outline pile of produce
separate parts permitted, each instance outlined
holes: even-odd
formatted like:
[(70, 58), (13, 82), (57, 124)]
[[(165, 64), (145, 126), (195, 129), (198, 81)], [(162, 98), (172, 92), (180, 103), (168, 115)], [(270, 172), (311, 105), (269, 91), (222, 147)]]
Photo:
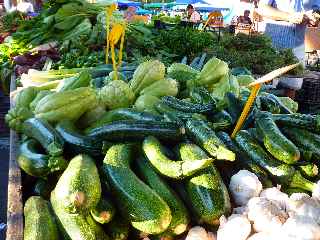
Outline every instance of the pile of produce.
[[(6, 115), (7, 124), (21, 135), (18, 163), (25, 174), (25, 182), (31, 190), (24, 192), (25, 239), (74, 239), (182, 239), (190, 240), (201, 239), (213, 239), (218, 226), (217, 239), (246, 239), (255, 232), (269, 233), (267, 228), (271, 226), (287, 228), (300, 223), (302, 217), (306, 217), (306, 238), (294, 239), (320, 239), (308, 232), (319, 229), (317, 215), (297, 207), (292, 211), (296, 214), (287, 219), (277, 215), (276, 210), (290, 215), (289, 210), (280, 208), (269, 210), (264, 208), (271, 200), (267, 191), (278, 185), (286, 193), (301, 192), (312, 193), (312, 198), (307, 198), (319, 205), (318, 162), (320, 155), (320, 122), (318, 116), (295, 113), (289, 101), (261, 91), (241, 131), (231, 140), (230, 135), (250, 93), (246, 86), (254, 80), (250, 75), (233, 75), (226, 62), (216, 58), (207, 59), (204, 54), (189, 66), (184, 63), (174, 63), (167, 68), (158, 60), (147, 61), (135, 67), (125, 65), (114, 72), (110, 66), (79, 69), (42, 71), (30, 70), (20, 79), (23, 86), (14, 93), (16, 105)], [(228, 237), (233, 231), (228, 226), (240, 223), (246, 232), (233, 238)], [(239, 216), (228, 216), (238, 207), (247, 205), (248, 211), (242, 210)], [(245, 169), (252, 173), (241, 172), (234, 176), (238, 171)], [(271, 188), (261, 192), (262, 187)], [(314, 205), (304, 207), (315, 209)]]

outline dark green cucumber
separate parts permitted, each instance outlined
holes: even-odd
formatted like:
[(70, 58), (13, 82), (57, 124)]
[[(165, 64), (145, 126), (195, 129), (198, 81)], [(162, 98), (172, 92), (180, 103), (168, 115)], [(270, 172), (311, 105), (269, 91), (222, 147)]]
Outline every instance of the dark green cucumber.
[(179, 235), (186, 231), (189, 221), (190, 221), (188, 212), (182, 201), (181, 201), (177, 195), (159, 175), (155, 172), (150, 164), (147, 159), (143, 158), (138, 159), (136, 163), (138, 168), (139, 174), (144, 182), (150, 186), (168, 205), (171, 211), (172, 219), (167, 231), (175, 235)]
[(186, 127), (187, 133), (195, 142), (196, 143), (204, 149), (210, 154), (210, 156), (217, 158), (217, 159), (233, 161), (235, 160), (235, 155), (231, 150), (227, 149), (223, 142), (217, 137), (215, 133), (205, 122), (197, 120), (188, 120), (186, 124)]
[(117, 215), (115, 215), (111, 222), (105, 225), (104, 224), (104, 228), (110, 237), (110, 240), (125, 240), (129, 239), (129, 236), (130, 224), (124, 217)]
[(85, 136), (79, 133), (73, 123), (69, 121), (62, 121), (57, 124), (56, 129), (57, 131), (63, 139), (67, 147), (67, 150), (71, 150), (72, 153), (75, 154), (85, 153), (94, 156), (100, 156), (102, 153), (102, 142), (94, 138), (89, 136)]
[(297, 146), (310, 152), (312, 152), (312, 155), (318, 159), (320, 158), (320, 135), (318, 135), (307, 130), (293, 127), (285, 127), (281, 129), (284, 133), (285, 135), (289, 137), (289, 139), (293, 141)]
[(294, 167), (286, 164), (275, 159), (265, 151), (253, 137), (245, 130), (242, 130), (236, 135), (235, 140), (239, 148), (249, 156), (253, 163), (254, 163), (266, 170), (276, 181), (282, 184), (287, 185), (290, 183), (295, 171)]
[(312, 163), (309, 164), (301, 166), (298, 166), (298, 169), (303, 176), (307, 178), (313, 178), (319, 175), (317, 174), (319, 173), (317, 165), (316, 165)]
[(225, 144), (226, 146), (236, 154), (237, 159), (235, 163), (237, 164), (227, 169), (226, 168), (226, 172), (232, 172), (232, 176), (233, 175), (238, 171), (244, 168), (254, 173), (258, 178), (261, 182), (262, 184), (265, 188), (274, 186), (273, 185), (267, 172), (262, 168), (251, 160), (248, 155), (239, 148), (227, 133), (223, 132), (218, 132), (217, 135)]
[[(231, 209), (230, 201), (227, 188), (222, 180), (220, 175), (216, 168), (212, 164), (208, 167), (200, 172), (196, 175), (186, 180), (185, 185), (186, 193), (188, 201), (191, 203), (193, 211), (195, 212), (198, 219), (201, 223), (206, 223), (212, 225), (219, 224), (219, 219), (221, 216), (229, 213)], [(200, 148), (193, 144), (182, 144), (179, 148), (180, 156), (182, 160), (195, 161), (202, 158), (206, 155)]]
[(199, 88), (193, 88), (190, 92), (190, 97), (192, 102), (198, 104), (216, 104), (216, 102), (212, 97), (210, 93), (206, 88), (202, 87), (197, 87)]
[(231, 127), (232, 123), (232, 118), (229, 113), (223, 110), (219, 112), (208, 118), (210, 121), (211, 122), (210, 127), (214, 130), (226, 130)]
[(261, 103), (261, 110), (270, 112), (271, 113), (275, 114), (279, 114), (281, 111), (280, 107), (277, 102), (273, 99), (266, 96), (260, 96), (259, 99)]
[(63, 147), (64, 143), (63, 140), (59, 134), (49, 123), (44, 120), (37, 118), (30, 118), (23, 123), (23, 133), (27, 136), (35, 139), (39, 142), (40, 142), (43, 147), (50, 155), (55, 156), (61, 155), (63, 152)]
[(155, 109), (161, 114), (170, 114), (171, 116), (175, 116), (177, 118), (181, 120), (187, 120), (191, 118), (192, 118), (193, 114), (191, 113), (190, 113), (179, 111), (161, 102), (160, 102), (156, 104), (155, 105)]
[(63, 173), (60, 178), (55, 188), (56, 196), (57, 201), (59, 201), (60, 208), (62, 208), (67, 212), (73, 213), (80, 212), (84, 212), (88, 211), (97, 205), (100, 199), (101, 195), (101, 186), (98, 171), (96, 167), (93, 159), (87, 155), (76, 155), (70, 162), (67, 168)]
[(95, 221), (101, 224), (105, 224), (110, 222), (113, 218), (115, 214), (116, 211), (114, 206), (108, 196), (104, 195), (102, 195), (97, 205), (90, 210), (90, 212), (92, 216)]
[(314, 115), (297, 113), (294, 113), (290, 114), (273, 114), (273, 117), (274, 121), (275, 121), (283, 126), (293, 127), (300, 128), (312, 131), (319, 132), (320, 132), (320, 115)]
[(302, 176), (302, 174), (298, 171), (296, 171), (291, 180), (289, 186), (291, 188), (298, 188), (311, 192), (314, 190), (317, 184), (310, 181)]
[(70, 213), (66, 211), (61, 205), (61, 201), (57, 199), (55, 189), (51, 194), (50, 200), (54, 211), (57, 218), (60, 223), (62, 228), (71, 239), (84, 240), (93, 240), (91, 239), (100, 240), (109, 240), (110, 238), (96, 222), (92, 218), (90, 214), (86, 213)]
[(22, 143), (19, 148), (19, 155), (17, 160), (20, 167), (23, 170), (28, 174), (32, 176), (39, 177), (45, 177), (52, 172), (57, 171), (63, 170), (66, 168), (67, 164), (66, 160), (61, 156), (52, 156), (44, 154), (43, 153), (41, 145), (36, 141), (31, 139)]
[(25, 220), (24, 231), (24, 240), (59, 240), (59, 237), (57, 225), (55, 221), (55, 218), (51, 209), (50, 208), (50, 203), (40, 197), (36, 196), (31, 196), (26, 202), (24, 208), (24, 216)]
[(168, 227), (171, 221), (171, 212), (169, 207), (165, 201), (153, 190), (139, 179), (130, 168), (130, 162), (132, 158), (133, 150), (131, 146), (127, 144), (120, 144), (113, 146), (109, 149), (103, 162), (102, 170), (111, 186), (119, 210), (121, 210), (124, 216), (128, 216), (132, 226), (140, 231), (151, 234), (159, 234), (165, 231)]
[(256, 117), (256, 127), (258, 132), (263, 138), (264, 145), (266, 148), (275, 158), (288, 164), (292, 164), (296, 162), (300, 159), (300, 153), (298, 148), (285, 136), (281, 132), (273, 120), (271, 114), (267, 112), (259, 112)]
[(145, 121), (163, 121), (163, 117), (151, 113), (145, 112), (140, 112), (133, 109), (127, 108), (120, 108), (118, 109), (112, 110), (105, 113), (99, 120), (95, 122), (89, 127), (85, 130), (85, 133), (89, 133), (92, 129), (103, 126), (104, 125), (108, 123), (110, 123), (114, 121), (127, 120), (133, 120), (140, 121), (138, 120)]
[(175, 123), (169, 122), (143, 121), (117, 121), (91, 130), (88, 135), (88, 136), (98, 139), (96, 140), (118, 141), (139, 140), (143, 139), (148, 136), (154, 136), (160, 139), (177, 141), (184, 135), (185, 129), (179, 126)]
[(190, 176), (194, 174), (200, 170), (210, 165), (213, 161), (213, 159), (208, 157), (204, 158), (198, 159), (198, 161), (175, 161), (170, 159), (165, 155), (163, 151), (163, 147), (159, 141), (154, 137), (151, 136), (146, 138), (143, 142), (143, 150), (145, 155), (153, 167), (160, 173), (165, 176), (176, 179), (182, 179)]
[(189, 102), (170, 96), (164, 96), (161, 101), (168, 106), (179, 111), (190, 113), (208, 113), (216, 110), (216, 108), (215, 104), (211, 103), (207, 104), (198, 104)]

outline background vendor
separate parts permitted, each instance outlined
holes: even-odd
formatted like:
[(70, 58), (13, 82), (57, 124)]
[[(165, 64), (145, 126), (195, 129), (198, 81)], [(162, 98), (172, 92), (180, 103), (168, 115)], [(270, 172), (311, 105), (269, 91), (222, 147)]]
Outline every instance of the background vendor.
[(201, 18), (201, 16), (194, 8), (190, 3), (187, 7), (188, 20), (191, 22), (196, 23), (200, 22)]

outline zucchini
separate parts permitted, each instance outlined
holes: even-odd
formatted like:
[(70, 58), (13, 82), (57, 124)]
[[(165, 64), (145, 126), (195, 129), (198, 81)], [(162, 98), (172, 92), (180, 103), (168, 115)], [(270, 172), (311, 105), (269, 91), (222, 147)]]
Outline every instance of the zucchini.
[[(195, 212), (198, 219), (201, 223), (206, 223), (212, 225), (219, 224), (219, 218), (223, 215), (230, 213), (231, 207), (228, 191), (220, 176), (220, 175), (216, 168), (211, 163), (211, 165), (194, 176), (186, 180), (185, 184), (184, 184), (186, 196), (192, 207), (193, 212)], [(206, 155), (203, 151), (196, 146), (192, 144), (181, 144), (179, 150), (181, 159), (184, 161), (196, 161), (202, 158)]]
[(171, 233), (175, 235), (179, 235), (186, 231), (189, 221), (190, 221), (188, 212), (182, 201), (181, 201), (177, 195), (169, 186), (153, 169), (149, 162), (144, 158), (139, 158), (136, 163), (138, 167), (139, 176), (141, 176), (142, 180), (152, 188), (168, 205), (170, 207), (172, 218), (171, 222), (168, 228), (167, 232)]
[(320, 143), (320, 135), (318, 135), (307, 130), (293, 127), (286, 127), (282, 128), (282, 130), (286, 136), (288, 136), (297, 146), (310, 152), (312, 152), (312, 154), (316, 159), (320, 159), (320, 147), (319, 149)]
[(270, 155), (266, 152), (264, 150), (254, 139), (246, 130), (242, 130), (236, 135), (235, 140), (239, 148), (248, 155), (252, 162), (266, 170), (276, 181), (284, 185), (288, 185), (290, 183), (295, 171), (294, 167), (286, 164), (275, 159)]
[(55, 171), (59, 171), (65, 169), (67, 165), (66, 160), (61, 156), (52, 156), (43, 154), (41, 146), (37, 141), (31, 139), (22, 143), (19, 148), (19, 155), (17, 160), (20, 167), (23, 170), (28, 174), (32, 176), (39, 177), (45, 177), (49, 174)]
[(215, 133), (205, 122), (197, 120), (191, 120), (191, 119), (187, 121), (186, 126), (187, 133), (190, 138), (194, 140), (195, 144), (196, 143), (204, 149), (210, 154), (210, 156), (217, 158), (217, 159), (233, 161), (235, 160), (235, 154), (227, 148), (221, 140), (217, 137)]
[(51, 194), (50, 200), (57, 219), (60, 223), (62, 228), (71, 239), (84, 240), (89, 240), (93, 239), (98, 240), (109, 240), (110, 238), (96, 222), (92, 218), (90, 214), (82, 213), (70, 213), (66, 211), (61, 206), (61, 201), (58, 200), (56, 196), (56, 191), (54, 190)]
[(55, 188), (55, 197), (59, 204), (59, 207), (65, 211), (70, 213), (87, 212), (98, 204), (101, 196), (101, 186), (98, 171), (92, 158), (87, 155), (78, 155), (71, 160), (67, 168), (63, 173), (60, 178)]
[(89, 133), (92, 129), (103, 126), (104, 125), (108, 123), (110, 123), (114, 121), (125, 120), (131, 120), (152, 121), (162, 121), (163, 119), (162, 117), (151, 113), (145, 112), (140, 112), (133, 109), (127, 108), (118, 108), (120, 109), (115, 109), (107, 112), (99, 119), (88, 127), (85, 131), (85, 133)]
[(143, 142), (143, 150), (145, 155), (153, 167), (160, 173), (165, 176), (176, 179), (182, 179), (190, 176), (194, 174), (200, 170), (210, 165), (213, 161), (213, 159), (208, 157), (204, 158), (198, 159), (198, 161), (174, 161), (168, 158), (163, 152), (163, 147), (159, 141), (154, 137), (151, 136), (146, 138)]
[(71, 151), (74, 154), (78, 154), (85, 153), (94, 156), (100, 156), (102, 153), (102, 142), (95, 139), (95, 138), (88, 136), (81, 135), (77, 130), (74, 125), (71, 121), (65, 120), (57, 124), (56, 129), (56, 130), (60, 135), (63, 139), (67, 147), (66, 149)]
[(111, 222), (105, 225), (104, 224), (104, 228), (110, 237), (111, 240), (125, 240), (129, 239), (129, 237), (130, 223), (124, 217), (117, 215), (115, 215)]
[(140, 140), (146, 137), (151, 135), (164, 140), (172, 140), (176, 141), (180, 139), (185, 133), (185, 128), (179, 127), (176, 123), (168, 122), (144, 121), (117, 121), (112, 123), (99, 127), (93, 129), (89, 132), (88, 136), (95, 138), (98, 140), (117, 141)]
[(128, 216), (132, 226), (140, 231), (150, 234), (159, 234), (165, 231), (168, 227), (171, 221), (171, 212), (169, 207), (165, 201), (153, 190), (139, 179), (130, 168), (130, 162), (132, 158), (133, 150), (131, 146), (127, 144), (119, 144), (111, 147), (108, 151), (104, 159), (102, 169), (103, 174), (107, 177), (107, 179), (111, 186), (114, 196), (117, 200), (118, 209), (122, 210), (124, 216)]
[(320, 115), (315, 115), (296, 113), (292, 113), (294, 114), (273, 114), (273, 117), (274, 121), (282, 125), (282, 126), (291, 127), (301, 128), (304, 129), (317, 132), (320, 132)]
[(170, 96), (164, 96), (161, 101), (168, 106), (179, 111), (190, 113), (208, 113), (216, 110), (216, 105), (212, 103), (206, 104), (198, 104), (189, 102)]
[(31, 196), (26, 202), (24, 206), (24, 216), (25, 220), (24, 231), (24, 240), (59, 240), (59, 237), (57, 225), (55, 221), (55, 218), (50, 207), (49, 202), (45, 200), (38, 196)]
[(297, 188), (305, 190), (311, 192), (317, 187), (317, 184), (314, 183), (310, 181), (303, 177), (301, 173), (298, 171), (296, 171), (291, 180), (289, 186), (291, 188)]
[[(230, 137), (227, 133), (223, 132), (218, 132), (217, 135), (226, 145), (226, 146), (234, 152), (235, 152), (237, 159), (235, 163), (236, 163), (236, 165), (229, 168), (227, 168), (225, 172), (230, 172), (233, 176), (239, 169), (240, 171), (243, 167), (244, 168), (254, 173), (258, 178), (261, 182), (262, 184), (265, 188), (273, 186), (272, 182), (269, 177), (267, 172), (262, 168), (251, 160), (250, 159), (247, 154), (239, 149), (239, 148)], [(225, 174), (221, 175), (224, 176)]]
[(297, 147), (288, 139), (283, 135), (277, 126), (274, 122), (270, 113), (266, 112), (260, 112), (257, 116), (256, 121), (256, 125), (258, 133), (263, 137), (263, 141), (266, 148), (275, 158), (288, 164), (292, 164), (296, 162), (300, 159), (300, 153)]
[(23, 132), (25, 135), (38, 141), (48, 153), (49, 154), (53, 156), (57, 156), (62, 154), (63, 152), (63, 148), (64, 142), (60, 135), (59, 134), (49, 123), (44, 120), (37, 118), (30, 118), (23, 123)]
[(97, 205), (90, 210), (91, 215), (95, 221), (101, 224), (105, 224), (109, 222), (113, 219), (114, 216), (116, 211), (114, 206), (108, 196), (104, 195), (102, 195)]
[(298, 166), (298, 169), (303, 176), (307, 178), (311, 178), (311, 179), (319, 175), (317, 174), (319, 173), (317, 165), (316, 165), (312, 163), (309, 164), (301, 166)]

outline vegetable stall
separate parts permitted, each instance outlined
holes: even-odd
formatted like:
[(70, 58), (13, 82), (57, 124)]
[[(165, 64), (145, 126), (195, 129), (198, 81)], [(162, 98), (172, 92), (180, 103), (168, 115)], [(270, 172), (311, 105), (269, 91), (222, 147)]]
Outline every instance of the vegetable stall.
[[(17, 164), (16, 175), (11, 176), (10, 183), (21, 173), (24, 226), (20, 235), (8, 235), (8, 239), (112, 239), (116, 240), (135, 239), (211, 240), (236, 239), (319, 239), (320, 188), (318, 171), (319, 163), (320, 125), (319, 116), (298, 113), (294, 101), (271, 94), (262, 86), (241, 130), (232, 139), (231, 135), (250, 94), (249, 84), (256, 80), (249, 73), (245, 74), (224, 61), (205, 53), (189, 62), (185, 57), (181, 61), (163, 62), (158, 59), (142, 59), (134, 61), (124, 52), (125, 63), (121, 61), (121, 39), (124, 34), (121, 27), (113, 34), (113, 27), (123, 23), (109, 5), (110, 15), (99, 5), (87, 5), (82, 1), (78, 0), (74, 4), (66, 1), (50, 6), (39, 18), (47, 20), (38, 24), (36, 18), (25, 24), (25, 29), (18, 29), (12, 40), (24, 38), (26, 51), (7, 68), (18, 76), (18, 89), (11, 92), (12, 106), (5, 118), (12, 131), (12, 147), (18, 146), (17, 153), (12, 148), (11, 163)], [(37, 66), (26, 64), (37, 55), (31, 54), (31, 45), (52, 42), (56, 37), (60, 51), (54, 52), (57, 48), (43, 44), (37, 54), (46, 51), (45, 58)], [(111, 39), (117, 38), (108, 55), (102, 50), (108, 33), (104, 23), (109, 16)], [(75, 59), (89, 59), (93, 53), (102, 57), (92, 59), (90, 63), (74, 63)], [(138, 25), (124, 26), (134, 32), (144, 29)], [(70, 53), (76, 57), (67, 64), (64, 57)], [(9, 208), (9, 223), (16, 216), (12, 214), (16, 209)], [(77, 20), (74, 13), (82, 11), (81, 20)], [(15, 226), (8, 225), (8, 233), (13, 234)], [(74, 23), (73, 28), (66, 29), (67, 21)], [(37, 27), (31, 31), (27, 25), (36, 23)], [(103, 34), (100, 44), (96, 45), (99, 34)], [(88, 36), (97, 38), (89, 44)], [(45, 29), (45, 23), (55, 27)], [(54, 55), (58, 58), (49, 57), (48, 51)], [(83, 47), (83, 52), (76, 52)], [(16, 191), (17, 197), (22, 192)]]

